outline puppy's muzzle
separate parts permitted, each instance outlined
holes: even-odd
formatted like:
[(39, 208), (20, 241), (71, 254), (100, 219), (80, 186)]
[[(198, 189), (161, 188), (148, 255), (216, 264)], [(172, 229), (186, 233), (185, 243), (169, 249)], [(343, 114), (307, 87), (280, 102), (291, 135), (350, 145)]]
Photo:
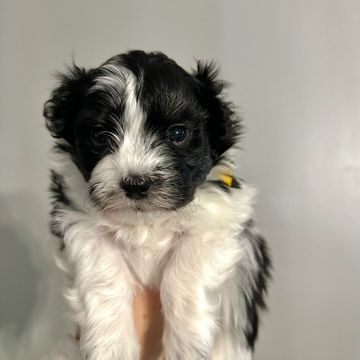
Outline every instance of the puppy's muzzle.
[(142, 199), (147, 197), (149, 192), (149, 190), (152, 184), (152, 180), (148, 177), (141, 176), (137, 175), (131, 175), (122, 180), (120, 184), (121, 187), (124, 191), (126, 196), (131, 199)]

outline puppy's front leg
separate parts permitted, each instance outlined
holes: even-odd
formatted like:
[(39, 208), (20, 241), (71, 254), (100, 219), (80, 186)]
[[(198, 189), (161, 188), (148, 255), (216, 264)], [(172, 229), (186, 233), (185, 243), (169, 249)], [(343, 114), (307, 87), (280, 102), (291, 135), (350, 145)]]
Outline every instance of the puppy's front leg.
[(216, 333), (218, 329), (217, 322), (219, 311), (219, 299), (212, 290), (216, 289), (219, 278), (218, 271), (221, 267), (216, 264), (217, 259), (207, 245), (196, 239), (184, 239), (174, 252), (164, 271), (160, 294), (164, 315), (165, 324), (163, 342), (165, 356), (166, 360), (199, 360), (210, 359)]
[(139, 346), (135, 328), (132, 308), (133, 286), (131, 275), (119, 249), (106, 234), (92, 231), (90, 226), (82, 226), (74, 225), (65, 235), (65, 250), (74, 269), (74, 276), (71, 288), (69, 288), (67, 297), (72, 307), (75, 311), (75, 319), (79, 324), (81, 330), (80, 349), (85, 360), (137, 360), (139, 356)]

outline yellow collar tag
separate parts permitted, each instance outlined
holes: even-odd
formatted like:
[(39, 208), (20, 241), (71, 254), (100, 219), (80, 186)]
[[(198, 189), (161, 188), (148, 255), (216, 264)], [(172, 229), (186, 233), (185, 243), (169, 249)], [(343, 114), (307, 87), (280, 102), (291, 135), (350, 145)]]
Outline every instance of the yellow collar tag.
[(219, 181), (220, 181), (225, 185), (230, 188), (239, 189), (241, 189), (241, 184), (237, 179), (237, 178), (233, 176), (231, 168), (223, 167), (216, 175)]
[(218, 175), (220, 180), (226, 184), (227, 186), (232, 187), (233, 179), (233, 177), (231, 175), (222, 173)]

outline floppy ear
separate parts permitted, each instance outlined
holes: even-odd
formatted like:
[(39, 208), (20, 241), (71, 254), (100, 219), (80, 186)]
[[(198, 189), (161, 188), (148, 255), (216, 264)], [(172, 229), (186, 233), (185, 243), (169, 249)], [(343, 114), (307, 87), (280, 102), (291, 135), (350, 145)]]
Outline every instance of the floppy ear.
[(46, 127), (54, 138), (62, 138), (66, 140), (71, 144), (73, 143), (74, 137), (72, 126), (78, 112), (84, 100), (84, 96), (87, 89), (91, 86), (93, 75), (93, 71), (91, 70), (87, 71), (74, 65), (68, 68), (67, 73), (61, 73), (57, 75), (59, 83), (57, 87), (52, 91), (50, 99), (44, 104), (43, 114), (46, 121)]
[(216, 161), (219, 157), (236, 143), (242, 132), (242, 127), (240, 123), (240, 117), (235, 113), (234, 106), (231, 102), (225, 100), (223, 91), (226, 84), (222, 81), (218, 79), (218, 75), (219, 71), (213, 62), (208, 62), (198, 61), (196, 70), (194, 70), (193, 75), (200, 83), (200, 87), (199, 92), (201, 101), (210, 114), (207, 123), (207, 129), (209, 136), (213, 159)]

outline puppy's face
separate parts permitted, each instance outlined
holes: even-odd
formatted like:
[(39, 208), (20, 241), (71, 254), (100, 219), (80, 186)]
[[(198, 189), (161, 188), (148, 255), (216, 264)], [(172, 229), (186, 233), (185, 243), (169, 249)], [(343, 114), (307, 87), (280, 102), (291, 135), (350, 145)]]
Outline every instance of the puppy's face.
[(54, 137), (62, 139), (62, 151), (68, 151), (88, 183), (90, 196), (95, 205), (105, 213), (129, 209), (137, 211), (174, 210), (187, 204), (193, 199), (197, 186), (203, 183), (212, 166), (227, 149), (233, 145), (239, 132), (239, 124), (229, 105), (219, 97), (223, 85), (215, 79), (215, 72), (211, 66), (198, 64), (197, 72), (190, 75), (163, 54), (134, 51), (113, 58), (98, 68), (87, 71), (74, 67), (67, 75), (62, 75), (59, 87), (55, 89), (50, 100), (46, 103), (44, 112), (49, 130)]

